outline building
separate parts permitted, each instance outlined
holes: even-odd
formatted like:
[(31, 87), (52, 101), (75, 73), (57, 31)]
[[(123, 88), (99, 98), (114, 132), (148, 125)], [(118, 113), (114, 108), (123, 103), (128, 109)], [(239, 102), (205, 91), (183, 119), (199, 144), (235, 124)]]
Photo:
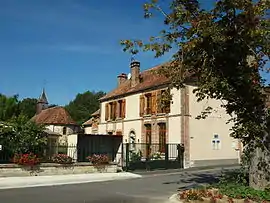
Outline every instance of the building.
[[(191, 83), (185, 84), (185, 87), (179, 90), (175, 89), (170, 90), (172, 95), (171, 103), (163, 100), (169, 83), (168, 79), (155, 73), (161, 66), (154, 67), (144, 71), (140, 72), (140, 62), (136, 61), (132, 61), (130, 65), (130, 75), (122, 73), (117, 77), (119, 86), (100, 99), (100, 119), (98, 127), (98, 134), (123, 135), (123, 143), (148, 143), (146, 144), (158, 143), (159, 149), (155, 149), (163, 153), (167, 143), (180, 143), (184, 145), (184, 167), (200, 166), (204, 165), (231, 164), (239, 162), (239, 142), (229, 136), (231, 125), (225, 123), (230, 117), (220, 106), (223, 102), (215, 100), (206, 100), (198, 103), (193, 91), (196, 87)], [(201, 120), (195, 118), (209, 106), (213, 108), (213, 112), (209, 115), (207, 119)]]
[(46, 94), (44, 88), (40, 97), (37, 102), (37, 105), (36, 110), (37, 108), (36, 115), (31, 119), (34, 121), (39, 124), (41, 124), (45, 125), (45, 132), (48, 136), (48, 141), (50, 145), (67, 145), (68, 143), (68, 135), (74, 134), (78, 132), (80, 128), (79, 127), (76, 123), (71, 117), (64, 107), (58, 106), (53, 107), (49, 107), (49, 105)]
[(91, 118), (89, 120), (82, 124), (82, 126), (84, 129), (84, 133), (87, 134), (98, 134), (98, 126), (100, 122), (100, 109), (97, 110), (97, 111), (92, 114), (91, 113)]

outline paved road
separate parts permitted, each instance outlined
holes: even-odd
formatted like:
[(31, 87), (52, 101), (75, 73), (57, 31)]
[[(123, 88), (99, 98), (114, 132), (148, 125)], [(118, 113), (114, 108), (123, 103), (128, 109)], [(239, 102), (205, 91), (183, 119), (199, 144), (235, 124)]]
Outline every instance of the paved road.
[(187, 187), (191, 187), (197, 184), (201, 184), (215, 181), (217, 176), (220, 174), (220, 170), (213, 170), (209, 171), (197, 171), (162, 173), (146, 173), (142, 175), (142, 178), (136, 179), (104, 182), (83, 184), (46, 187), (15, 189), (0, 190), (0, 202), (7, 203), (153, 203), (166, 202), (170, 196), (176, 192), (178, 188), (182, 189)]

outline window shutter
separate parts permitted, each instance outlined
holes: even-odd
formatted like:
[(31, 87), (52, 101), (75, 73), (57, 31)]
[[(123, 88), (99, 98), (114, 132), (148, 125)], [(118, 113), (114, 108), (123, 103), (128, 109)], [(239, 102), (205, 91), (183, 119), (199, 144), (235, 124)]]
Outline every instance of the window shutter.
[(161, 90), (158, 90), (157, 93), (157, 113), (162, 113), (161, 102), (161, 97), (162, 99), (161, 95), (162, 97)]
[(167, 101), (169, 102), (166, 102), (165, 111), (166, 114), (170, 113), (170, 109), (171, 101)]
[(109, 105), (107, 102), (105, 105), (105, 121), (107, 121), (109, 117)]
[(115, 100), (113, 103), (113, 120), (117, 119), (116, 118), (117, 108), (117, 103)]
[(140, 116), (142, 117), (144, 115), (145, 101), (144, 95), (140, 95)]
[(151, 97), (152, 100), (151, 105), (151, 114), (156, 114), (157, 112), (157, 103), (156, 105), (157, 101), (157, 92), (155, 91), (156, 92), (152, 92)]
[(126, 101), (124, 98), (122, 101), (122, 113), (121, 118), (125, 118), (126, 114), (125, 116), (126, 112)]

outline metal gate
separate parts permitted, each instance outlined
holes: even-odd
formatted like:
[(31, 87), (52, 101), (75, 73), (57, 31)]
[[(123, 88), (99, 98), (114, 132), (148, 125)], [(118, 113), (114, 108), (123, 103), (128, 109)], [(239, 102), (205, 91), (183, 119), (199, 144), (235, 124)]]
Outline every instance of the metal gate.
[(122, 145), (122, 150), (123, 156), (124, 166), (123, 166), (126, 171), (141, 170), (169, 169), (174, 169), (183, 168), (183, 159), (184, 149), (183, 145), (179, 144), (164, 144), (162, 145), (158, 143), (157, 144), (151, 143), (152, 144), (146, 143), (127, 143)]

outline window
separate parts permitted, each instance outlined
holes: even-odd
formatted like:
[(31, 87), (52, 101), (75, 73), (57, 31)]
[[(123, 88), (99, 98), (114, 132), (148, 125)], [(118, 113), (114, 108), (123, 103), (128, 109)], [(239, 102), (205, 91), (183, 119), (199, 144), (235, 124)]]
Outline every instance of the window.
[(123, 100), (115, 101), (111, 102), (106, 104), (105, 107), (105, 118), (106, 122), (108, 120), (115, 120), (117, 118), (125, 118), (125, 110), (126, 106), (125, 103), (125, 99), (121, 99)]
[(160, 123), (159, 126), (159, 152), (165, 153), (166, 147), (166, 123)]
[(129, 136), (130, 150), (134, 151), (136, 148), (136, 143), (135, 145), (136, 140), (136, 136), (134, 131), (131, 131)]
[(125, 118), (125, 111), (126, 105), (125, 101), (126, 103), (125, 99), (121, 100), (120, 100), (117, 102), (118, 106), (118, 112), (117, 117), (120, 118)]
[(147, 124), (146, 123), (145, 128), (146, 142), (147, 144), (151, 144), (151, 124)]
[(123, 104), (122, 100), (119, 100), (118, 103), (118, 118), (122, 118), (123, 116)]
[(66, 135), (67, 133), (67, 128), (65, 127), (63, 127), (63, 135)]
[(216, 134), (215, 134), (213, 139), (212, 142), (212, 149), (215, 150), (220, 150), (221, 148), (221, 143), (218, 135)]
[(152, 96), (153, 95), (149, 94), (144, 95), (146, 96), (146, 114), (148, 115), (152, 113)]

